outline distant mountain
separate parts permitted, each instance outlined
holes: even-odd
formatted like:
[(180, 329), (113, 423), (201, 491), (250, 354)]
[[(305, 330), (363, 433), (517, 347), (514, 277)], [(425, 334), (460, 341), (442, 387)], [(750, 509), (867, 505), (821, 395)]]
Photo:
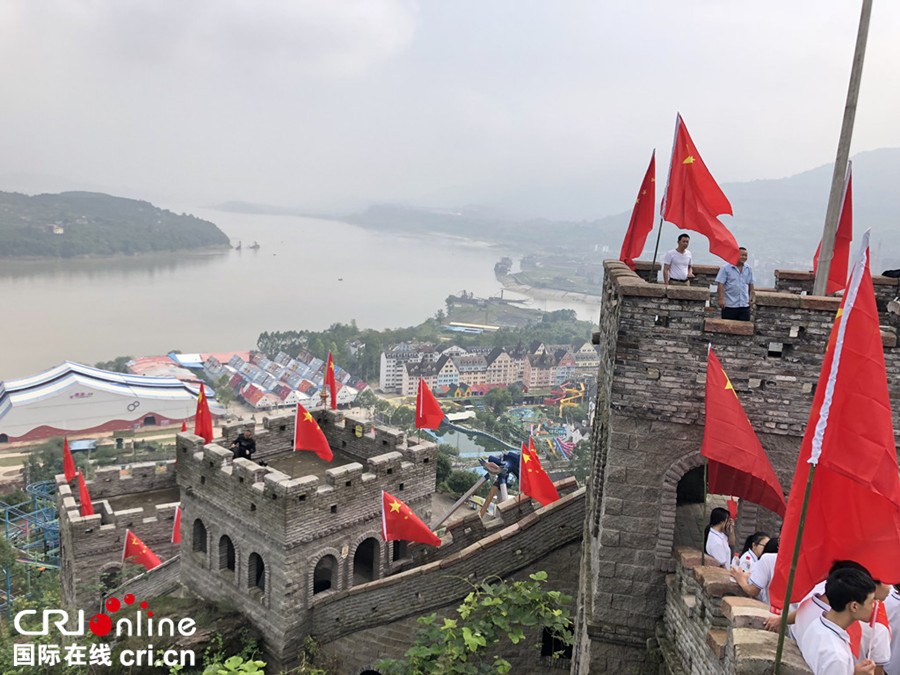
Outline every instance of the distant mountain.
[[(822, 231), (834, 165), (825, 165), (787, 178), (723, 184), (722, 188), (731, 202), (735, 216), (721, 218), (741, 245), (747, 246), (758, 265), (770, 271), (777, 266), (809, 268)], [(503, 243), (516, 250), (568, 251), (593, 252), (596, 246), (600, 257), (617, 256), (631, 213), (623, 212), (591, 221), (518, 220), (476, 207), (466, 207), (454, 210), (417, 208), (393, 205), (376, 205), (362, 213), (341, 219), (369, 228), (410, 233), (440, 233)], [(900, 267), (900, 229), (896, 223), (900, 209), (900, 192), (894, 182), (900, 174), (900, 148), (887, 148), (857, 154), (853, 159), (854, 187), (854, 230), (858, 234), (872, 227), (872, 267)], [(706, 251), (701, 235), (696, 235), (692, 249), (698, 262), (721, 262)], [(672, 247), (678, 229), (667, 223), (663, 230), (662, 251)], [(665, 182), (664, 167), (658, 177), (657, 203), (661, 200)], [(655, 229), (645, 248), (645, 257), (651, 258), (656, 235)]]
[(229, 238), (214, 224), (187, 214), (179, 215), (156, 207), (148, 202), (121, 198), (93, 192), (70, 192), (30, 196), (17, 193), (0, 192), (0, 257), (70, 257), (88, 255), (130, 254), (228, 246)]

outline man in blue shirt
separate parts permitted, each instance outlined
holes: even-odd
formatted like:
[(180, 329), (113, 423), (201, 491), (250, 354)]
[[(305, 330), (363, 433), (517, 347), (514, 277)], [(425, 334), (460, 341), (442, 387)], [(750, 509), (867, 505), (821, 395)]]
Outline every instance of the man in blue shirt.
[(751, 295), (754, 291), (755, 280), (752, 270), (746, 263), (748, 256), (747, 250), (741, 246), (737, 264), (722, 265), (716, 277), (718, 296), (718, 303), (721, 310), (721, 318), (726, 319), (746, 321), (750, 321), (750, 309)]

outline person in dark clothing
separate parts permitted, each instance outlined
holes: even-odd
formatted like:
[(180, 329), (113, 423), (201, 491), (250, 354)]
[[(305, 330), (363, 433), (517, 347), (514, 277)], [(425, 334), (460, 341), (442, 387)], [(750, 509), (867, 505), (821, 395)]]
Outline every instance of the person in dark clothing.
[(246, 430), (230, 445), (233, 452), (233, 459), (241, 457), (248, 459), (252, 459), (252, 455), (256, 449), (256, 442), (250, 430)]

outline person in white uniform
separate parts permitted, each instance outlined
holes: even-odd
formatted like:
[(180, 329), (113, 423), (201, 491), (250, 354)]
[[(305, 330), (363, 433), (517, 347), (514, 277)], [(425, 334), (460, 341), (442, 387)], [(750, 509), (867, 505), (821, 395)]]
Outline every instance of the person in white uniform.
[(740, 568), (744, 571), (750, 572), (761, 556), (766, 545), (770, 539), (769, 535), (764, 532), (755, 532), (746, 539), (740, 556), (739, 563)]
[(779, 537), (769, 539), (765, 546), (759, 560), (753, 567), (752, 572), (745, 572), (741, 569), (732, 567), (731, 575), (748, 596), (769, 605), (769, 587), (773, 578), (779, 543)]
[(888, 675), (900, 675), (900, 585), (895, 585), (887, 597), (884, 602), (891, 630), (891, 656), (889, 661), (884, 667), (884, 672)]
[(805, 660), (815, 675), (874, 675), (875, 663), (870, 659), (864, 659), (858, 664), (854, 661), (847, 628), (856, 621), (869, 622), (874, 606), (876, 586), (870, 575), (857, 569), (840, 569), (828, 576), (825, 591), (831, 608), (821, 613), (798, 637), (798, 645)]
[(706, 554), (714, 559), (718, 565), (728, 568), (732, 558), (732, 547), (734, 543), (734, 522), (726, 508), (717, 507), (712, 510), (709, 523), (705, 530), (704, 537)]

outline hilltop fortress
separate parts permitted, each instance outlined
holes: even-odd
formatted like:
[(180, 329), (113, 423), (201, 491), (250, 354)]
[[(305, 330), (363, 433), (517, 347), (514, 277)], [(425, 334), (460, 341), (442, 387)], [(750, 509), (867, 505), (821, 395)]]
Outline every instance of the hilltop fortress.
[[(701, 441), (707, 344), (712, 343), (786, 490), (789, 484), (839, 299), (812, 297), (809, 272), (776, 272), (776, 289), (758, 290), (752, 323), (724, 321), (708, 306), (715, 267), (694, 266), (698, 278), (690, 288), (649, 284), (618, 261), (606, 261), (602, 312), (596, 340), (601, 349), (591, 475), (587, 488), (570, 479), (558, 484), (561, 500), (543, 508), (521, 497), (499, 507), (497, 518), (482, 521), (474, 511), (448, 527), (441, 549), (380, 540), (380, 493), (383, 488), (402, 499), (429, 523), (436, 464), (435, 445), (331, 411), (314, 412), (336, 456), (332, 465), (317, 466), (311, 453), (292, 453), (293, 415), (266, 417), (257, 432), (258, 454), (269, 466), (231, 458), (231, 451), (187, 433), (177, 437), (177, 463), (132, 466), (129, 473), (99, 470), (90, 488), (98, 514), (82, 519), (70, 487), (58, 478), (63, 598), (72, 606), (93, 606), (120, 563), (124, 528), (131, 528), (166, 562), (127, 583), (128, 592), (148, 596), (188, 592), (234, 605), (261, 631), (270, 673), (296, 664), (304, 635), (313, 634), (341, 664), (341, 673), (371, 675), (379, 658), (402, 655), (416, 630), (416, 617), (434, 612), (449, 617), (474, 582), (492, 575), (508, 578), (546, 569), (554, 588), (577, 596), (573, 658), (553, 661), (538, 649), (504, 653), (518, 673), (545, 673), (552, 667), (577, 673), (764, 673), (771, 665), (776, 635), (759, 630), (767, 607), (743, 596), (724, 571), (699, 564), (702, 525), (690, 505), (702, 501)], [(898, 293), (898, 280), (875, 277), (891, 395), (900, 369), (896, 318), (885, 307)], [(758, 529), (776, 532), (780, 524), (774, 513), (741, 502), (738, 539)], [(176, 498), (137, 510), (110, 507), (120, 496), (144, 492)], [(181, 545), (170, 544), (176, 499), (183, 505)], [(808, 672), (792, 642), (786, 649), (788, 672)], [(222, 428), (226, 446), (245, 425), (239, 422)], [(529, 645), (549, 639), (537, 626), (527, 633)]]

